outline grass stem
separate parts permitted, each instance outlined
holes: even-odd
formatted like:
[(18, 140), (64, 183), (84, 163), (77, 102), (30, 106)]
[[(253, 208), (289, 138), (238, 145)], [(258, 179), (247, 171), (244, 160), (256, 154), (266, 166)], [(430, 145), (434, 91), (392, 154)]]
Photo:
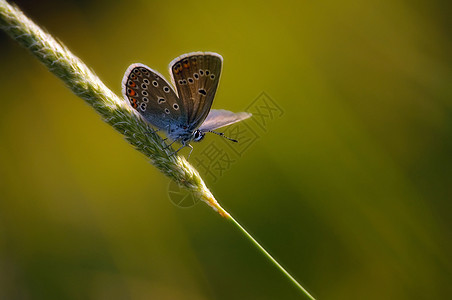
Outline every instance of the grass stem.
[(177, 155), (171, 155), (174, 151), (171, 147), (167, 147), (163, 139), (149, 128), (146, 122), (122, 99), (116, 95), (78, 58), (74, 55), (62, 44), (28, 18), (15, 6), (9, 4), (4, 0), (0, 0), (0, 28), (21, 45), (26, 48), (54, 74), (59, 78), (77, 95), (83, 99), (90, 105), (102, 116), (103, 120), (109, 124), (124, 136), (127, 141), (148, 158), (154, 166), (177, 183), (191, 191), (221, 215), (227, 219), (231, 220), (279, 269), (311, 299), (314, 299), (253, 237), (233, 218), (221, 207), (209, 190), (195, 168), (189, 164), (185, 158)]

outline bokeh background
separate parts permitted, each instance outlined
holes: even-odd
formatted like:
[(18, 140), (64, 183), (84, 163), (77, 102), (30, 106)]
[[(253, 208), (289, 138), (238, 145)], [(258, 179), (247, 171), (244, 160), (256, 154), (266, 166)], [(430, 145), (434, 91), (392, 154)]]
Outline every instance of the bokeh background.
[[(190, 51), (216, 51), (224, 57), (224, 70), (214, 106), (240, 112), (264, 92), (285, 112), (271, 121), (255, 142), (220, 178), (204, 177), (218, 199), (318, 299), (450, 299), (452, 272), (451, 206), (452, 192), (452, 43), (451, 4), (447, 1), (222, 1), (44, 1), (22, 0), (16, 2), (27, 15), (58, 38), (95, 71), (113, 91), (120, 93), (120, 81), (129, 63), (142, 62), (168, 76), (167, 65), (174, 57)], [(300, 299), (304, 298), (237, 230), (202, 203), (186, 210), (173, 205), (167, 196), (169, 181), (117, 133), (24, 49), (0, 31), (0, 253), (0, 299)], [(195, 146), (193, 161), (206, 145), (220, 137), (210, 136), (201, 144)], [(253, 119), (245, 123), (255, 127)]]

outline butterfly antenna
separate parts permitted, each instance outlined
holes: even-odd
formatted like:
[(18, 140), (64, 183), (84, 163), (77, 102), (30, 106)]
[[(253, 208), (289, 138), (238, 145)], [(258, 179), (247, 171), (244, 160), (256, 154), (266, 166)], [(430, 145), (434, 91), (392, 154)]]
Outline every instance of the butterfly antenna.
[(230, 138), (224, 135), (224, 133), (220, 132), (216, 132), (211, 130), (207, 131), (215, 134), (216, 134), (229, 140), (236, 143), (238, 142), (238, 140)]

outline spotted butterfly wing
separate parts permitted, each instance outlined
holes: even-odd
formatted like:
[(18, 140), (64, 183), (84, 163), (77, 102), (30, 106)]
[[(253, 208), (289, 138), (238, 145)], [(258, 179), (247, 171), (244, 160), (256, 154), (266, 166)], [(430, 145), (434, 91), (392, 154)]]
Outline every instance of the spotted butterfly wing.
[(242, 112), (236, 113), (229, 111), (223, 109), (219, 110), (212, 109), (205, 120), (199, 128), (200, 131), (205, 132), (233, 124), (240, 121), (244, 120), (252, 116), (252, 113)]
[(181, 101), (184, 105), (188, 125), (190, 130), (194, 130), (202, 124), (208, 115), (214, 99), (221, 73), (222, 63), (223, 59), (219, 54), (208, 52), (193, 52), (181, 56), (172, 61), (169, 66), (172, 76), (172, 80)]
[(174, 91), (172, 85), (167, 82), (162, 75), (146, 66), (142, 64), (132, 64), (127, 70), (124, 76), (122, 84), (122, 92), (124, 96), (129, 102), (132, 107), (138, 111), (145, 120), (160, 129), (167, 129), (171, 124), (180, 123), (186, 123), (186, 110)]

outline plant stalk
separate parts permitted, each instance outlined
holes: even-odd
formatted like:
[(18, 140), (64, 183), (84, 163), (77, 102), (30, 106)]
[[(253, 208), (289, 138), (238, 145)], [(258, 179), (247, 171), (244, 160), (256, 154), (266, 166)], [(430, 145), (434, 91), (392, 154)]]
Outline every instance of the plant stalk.
[(162, 138), (149, 128), (148, 124), (122, 99), (115, 94), (78, 58), (74, 55), (63, 45), (24, 15), (16, 6), (8, 4), (5, 0), (0, 0), (0, 28), (21, 45), (26, 48), (54, 74), (59, 78), (77, 95), (83, 99), (97, 111), (105, 121), (123, 135), (127, 141), (148, 158), (154, 166), (177, 183), (193, 192), (195, 196), (203, 201), (225, 218), (231, 220), (288, 278), (305, 294), (311, 299), (315, 299), (250, 235), (234, 218), (232, 218), (218, 203), (195, 168), (183, 157), (176, 155), (172, 155), (174, 151), (171, 147), (167, 147)]

